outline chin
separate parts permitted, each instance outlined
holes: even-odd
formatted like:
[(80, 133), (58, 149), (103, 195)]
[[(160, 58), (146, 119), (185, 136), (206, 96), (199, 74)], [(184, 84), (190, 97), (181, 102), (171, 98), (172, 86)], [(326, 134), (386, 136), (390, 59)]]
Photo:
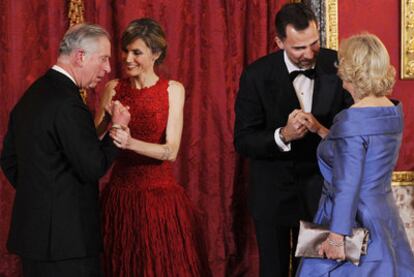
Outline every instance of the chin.
[(132, 70), (126, 69), (125, 72), (129, 77), (135, 77), (139, 75), (140, 75), (141, 71), (136, 69), (130, 69)]

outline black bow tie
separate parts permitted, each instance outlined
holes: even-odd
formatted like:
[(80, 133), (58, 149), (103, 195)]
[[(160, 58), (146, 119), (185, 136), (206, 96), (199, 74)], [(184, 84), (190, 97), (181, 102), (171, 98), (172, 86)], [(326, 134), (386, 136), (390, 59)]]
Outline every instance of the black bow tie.
[(315, 69), (309, 69), (305, 70), (296, 70), (289, 73), (290, 80), (293, 82), (298, 75), (301, 74), (302, 74), (311, 79), (314, 79), (315, 77)]

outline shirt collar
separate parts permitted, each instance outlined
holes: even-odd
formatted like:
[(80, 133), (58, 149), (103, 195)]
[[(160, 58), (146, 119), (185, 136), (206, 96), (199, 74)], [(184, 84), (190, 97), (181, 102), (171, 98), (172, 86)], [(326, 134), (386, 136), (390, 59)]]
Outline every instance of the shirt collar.
[(77, 85), (73, 77), (65, 70), (61, 67), (57, 65), (54, 65), (53, 64), (52, 69), (61, 73), (65, 75), (66, 76), (76, 84), (74, 85)]

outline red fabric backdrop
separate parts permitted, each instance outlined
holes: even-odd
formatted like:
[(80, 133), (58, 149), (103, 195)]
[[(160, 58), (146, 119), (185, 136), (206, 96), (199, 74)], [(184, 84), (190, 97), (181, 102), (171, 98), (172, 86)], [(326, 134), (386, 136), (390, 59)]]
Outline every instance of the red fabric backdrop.
[[(233, 109), (240, 73), (245, 65), (272, 50), (274, 33), (273, 20), (275, 11), (286, 1), (270, 0), (226, 0), (174, 0), (89, 0), (84, 3), (86, 21), (100, 24), (107, 28), (113, 37), (113, 48), (112, 71), (108, 79), (120, 75), (119, 44), (120, 34), (130, 20), (144, 16), (154, 18), (164, 26), (169, 44), (167, 58), (159, 72), (164, 76), (181, 81), (186, 88), (185, 119), (182, 146), (176, 166), (177, 176), (193, 201), (198, 206), (204, 217), (204, 229), (207, 234), (208, 258), (214, 276), (257, 276), (258, 259), (253, 229), (246, 207), (246, 186), (243, 163), (236, 155), (232, 144), (234, 115)], [(56, 60), (58, 43), (68, 26), (66, 1), (56, 0), (1, 0), (0, 5), (0, 97), (1, 101), (0, 118), (0, 141), (2, 141), (6, 130), (9, 112), (27, 87)], [(4, 176), (0, 172), (0, 276), (11, 277), (20, 276), (20, 266), (16, 257), (7, 253), (5, 246), (8, 231), (13, 193)], [(99, 96), (90, 93), (88, 103), (93, 111)], [(102, 91), (102, 84), (95, 91)]]
[(414, 80), (402, 80), (399, 78), (400, 74), (400, 21), (400, 0), (378, 0), (374, 1), (364, 0), (348, 0), (344, 1), (338, 1), (339, 15), (339, 31), (340, 39), (344, 38), (356, 33), (367, 31), (375, 34), (383, 41), (389, 52), (392, 64), (395, 66), (397, 73), (397, 80), (392, 97), (396, 98), (402, 101), (404, 113), (405, 113), (404, 122), (405, 124), (402, 144), (396, 170), (403, 171), (410, 171), (414, 170), (414, 161), (413, 157), (414, 149), (414, 115), (413, 111), (414, 107)]

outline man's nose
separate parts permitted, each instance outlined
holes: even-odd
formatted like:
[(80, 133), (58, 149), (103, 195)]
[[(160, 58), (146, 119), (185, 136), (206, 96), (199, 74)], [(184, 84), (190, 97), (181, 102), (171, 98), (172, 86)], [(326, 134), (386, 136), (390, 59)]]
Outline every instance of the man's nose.
[(110, 73), (111, 69), (110, 63), (108, 59), (105, 63), (104, 69), (106, 73)]
[(315, 55), (315, 53), (311, 47), (310, 47), (306, 48), (306, 49), (304, 53), (304, 57), (309, 60), (313, 59)]

